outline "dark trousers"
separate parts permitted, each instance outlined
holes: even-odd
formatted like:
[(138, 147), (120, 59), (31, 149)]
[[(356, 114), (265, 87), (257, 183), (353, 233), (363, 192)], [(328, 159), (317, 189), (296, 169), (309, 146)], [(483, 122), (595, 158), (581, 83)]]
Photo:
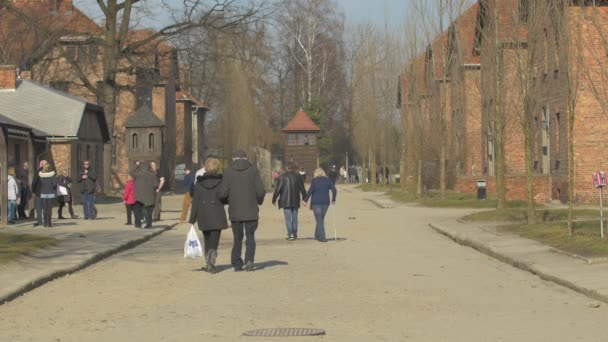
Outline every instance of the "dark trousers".
[(43, 220), (42, 221), (43, 209), (43, 203), (42, 198), (41, 198), (38, 196), (36, 196), (34, 201), (35, 207), (36, 216), (37, 224), (41, 225)]
[(135, 204), (125, 204), (126, 210), (127, 220), (127, 224), (132, 224), (132, 218), (134, 210), (134, 208)]
[(204, 244), (205, 254), (207, 254), (209, 250), (217, 250), (219, 245), (219, 242), (221, 234), (221, 230), (211, 230), (207, 231), (203, 231), (204, 240)]
[(232, 227), (234, 239), (231, 257), (231, 264), (236, 268), (240, 268), (243, 266), (242, 251), (243, 238), (246, 237), (246, 243), (245, 262), (254, 262), (256, 244), (254, 235), (258, 225), (258, 220), (253, 221), (232, 221)]
[(144, 206), (144, 204), (138, 201), (134, 206), (135, 222), (135, 226), (137, 227), (141, 227), (142, 220), (144, 213), (144, 209), (145, 211), (146, 227), (151, 227), (152, 217), (152, 212), (154, 208), (154, 206)]
[(73, 210), (72, 203), (71, 201), (67, 202), (63, 201), (60, 200), (59, 202), (58, 217), (61, 218), (63, 217), (62, 213), (63, 207), (64, 209), (66, 202), (67, 204), (69, 213), (71, 218), (75, 218), (75, 215)]
[(43, 210), (44, 222), (44, 226), (50, 226), (51, 224), (51, 220), (53, 204), (55, 198), (43, 198), (42, 200)]
[(20, 190), (20, 195), (21, 199), (17, 209), (18, 209), (18, 218), (21, 219), (26, 219), (27, 217), (25, 210), (29, 197), (29, 187), (23, 186), (22, 186)]

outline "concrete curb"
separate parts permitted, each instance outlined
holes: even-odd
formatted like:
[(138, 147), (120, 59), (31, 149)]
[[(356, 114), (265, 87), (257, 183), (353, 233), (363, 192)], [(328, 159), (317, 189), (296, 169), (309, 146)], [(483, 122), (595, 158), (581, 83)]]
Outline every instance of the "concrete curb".
[(38, 278), (17, 290), (7, 294), (0, 296), (0, 305), (4, 304), (41, 286), (49, 282), (67, 275), (84, 269), (100, 261), (116, 254), (133, 248), (167, 231), (172, 229), (179, 224), (179, 221), (157, 231), (139, 238), (125, 242), (125, 243), (114, 248), (96, 254), (80, 263), (60, 270), (54, 271), (47, 275)]
[(430, 228), (458, 243), (464, 246), (470, 247), (480, 252), (512, 266), (531, 273), (543, 279), (565, 287), (594, 299), (608, 304), (608, 296), (600, 293), (593, 289), (577, 285), (566, 279), (554, 275), (549, 272), (544, 271), (525, 261), (510, 256), (494, 248), (483, 243), (470, 238), (463, 234), (459, 234), (435, 223), (429, 223)]
[(376, 206), (381, 209), (387, 209), (392, 208), (391, 206), (387, 206), (378, 201), (374, 200), (375, 199), (366, 198), (365, 200), (369, 202), (370, 202)]

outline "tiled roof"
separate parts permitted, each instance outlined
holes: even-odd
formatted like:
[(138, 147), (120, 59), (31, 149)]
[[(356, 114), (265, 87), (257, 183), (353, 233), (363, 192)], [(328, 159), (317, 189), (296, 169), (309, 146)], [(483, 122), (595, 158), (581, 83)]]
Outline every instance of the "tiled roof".
[[(82, 118), (88, 103), (80, 98), (59, 92), (47, 87), (38, 84), (32, 81), (22, 80), (15, 91), (4, 91), (0, 92), (0, 115), (31, 127), (35, 128), (35, 133), (39, 133), (45, 136), (54, 137), (76, 137), (80, 128)], [(95, 106), (93, 103), (88, 105)]]
[(198, 107), (203, 108), (207, 110), (209, 109), (203, 102), (194, 96), (189, 92), (185, 91), (177, 91), (176, 94), (176, 101), (189, 101), (191, 102)]
[(289, 122), (283, 130), (285, 132), (317, 132), (321, 130), (310, 118), (304, 111), (298, 111), (295, 115)]
[(164, 127), (164, 123), (160, 120), (148, 106), (141, 106), (136, 112), (136, 113), (128, 118), (125, 127), (130, 128), (160, 127)]

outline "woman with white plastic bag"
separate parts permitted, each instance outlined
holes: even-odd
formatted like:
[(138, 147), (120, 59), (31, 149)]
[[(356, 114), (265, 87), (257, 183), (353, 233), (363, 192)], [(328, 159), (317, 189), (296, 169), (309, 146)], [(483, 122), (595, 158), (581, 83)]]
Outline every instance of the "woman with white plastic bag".
[(190, 224), (198, 223), (198, 228), (203, 232), (204, 238), (204, 245), (206, 266), (201, 269), (213, 274), (217, 272), (215, 265), (218, 253), (217, 251), (221, 234), (221, 230), (228, 228), (227, 220), (223, 202), (218, 198), (218, 190), (222, 182), (222, 175), (218, 173), (220, 164), (218, 159), (211, 158), (206, 160), (204, 166), (206, 173), (202, 176), (197, 177), (191, 209)]

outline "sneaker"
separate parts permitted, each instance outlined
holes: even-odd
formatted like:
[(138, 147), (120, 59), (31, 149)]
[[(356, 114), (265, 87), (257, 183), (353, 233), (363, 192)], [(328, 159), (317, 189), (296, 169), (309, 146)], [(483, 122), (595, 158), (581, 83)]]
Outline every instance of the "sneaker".
[(236, 272), (240, 272), (244, 270), (242, 267), (243, 266), (236, 266), (238, 267), (234, 267), (234, 271)]
[(206, 266), (206, 271), (211, 274), (216, 274), (217, 272), (217, 267), (216, 269), (215, 265), (210, 264)]
[(286, 240), (291, 241), (295, 240), (295, 237), (293, 236), (288, 236), (286, 239)]
[(250, 261), (246, 263), (245, 267), (245, 271), (249, 272), (254, 271), (254, 266), (253, 262)]

